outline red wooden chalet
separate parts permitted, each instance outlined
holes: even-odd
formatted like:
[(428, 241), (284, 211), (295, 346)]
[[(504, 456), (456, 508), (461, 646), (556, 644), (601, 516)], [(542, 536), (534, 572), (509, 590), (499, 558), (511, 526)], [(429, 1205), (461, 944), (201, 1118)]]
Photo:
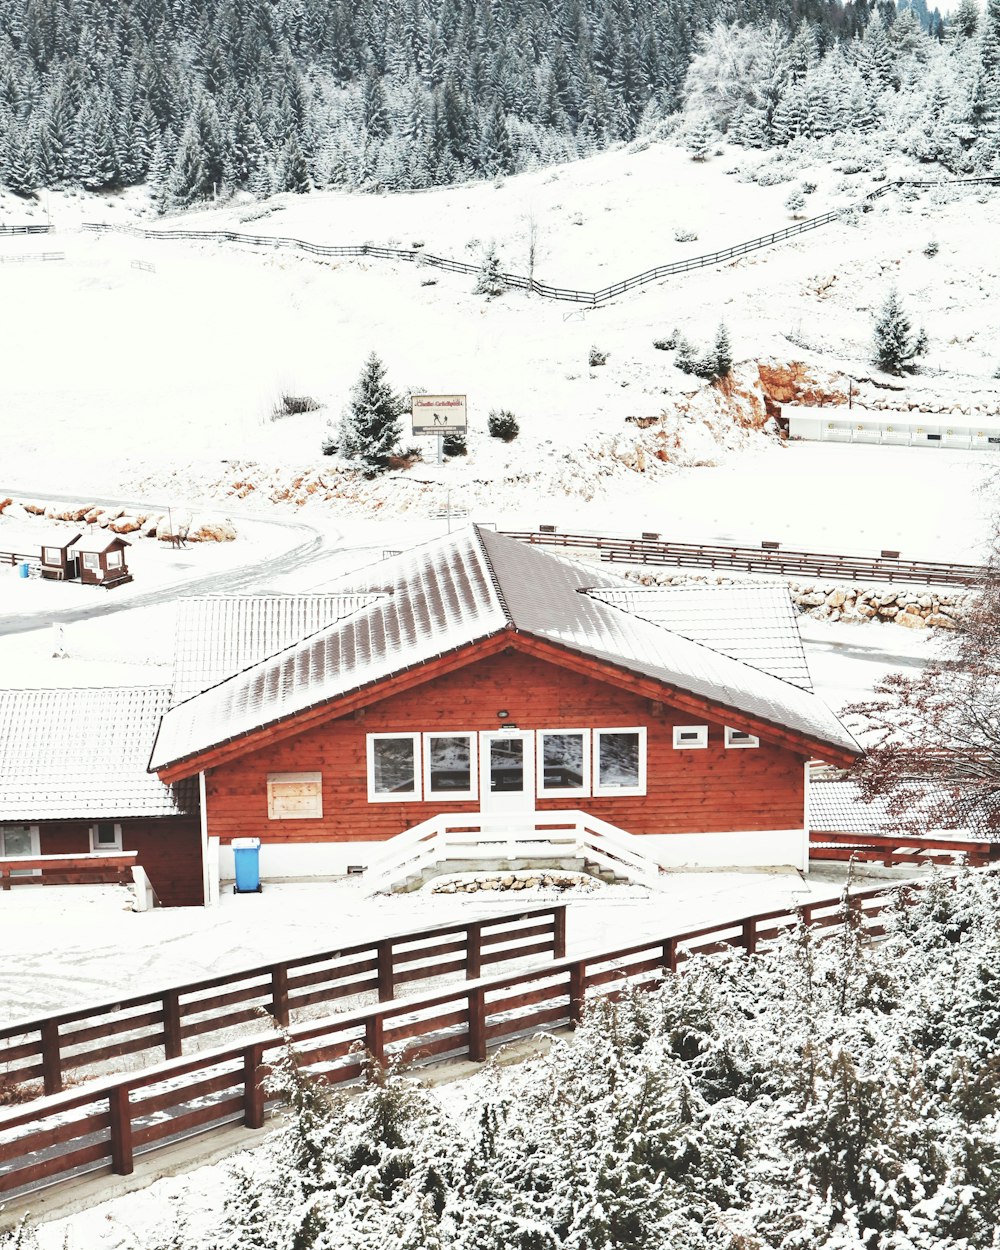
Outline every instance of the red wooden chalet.
[(223, 877), (232, 873), (226, 846), (234, 837), (259, 836), (265, 879), (343, 873), (352, 865), (371, 866), (434, 831), (445, 836), (542, 843), (548, 826), (577, 822), (652, 863), (666, 865), (808, 864), (807, 761), (849, 766), (859, 747), (813, 690), (787, 591), (778, 586), (645, 588), (487, 530), (473, 526), (343, 578), (324, 596), (190, 600), (181, 623), (173, 701), (160, 722), (149, 766), (166, 786), (201, 779), (203, 836), (221, 841)]

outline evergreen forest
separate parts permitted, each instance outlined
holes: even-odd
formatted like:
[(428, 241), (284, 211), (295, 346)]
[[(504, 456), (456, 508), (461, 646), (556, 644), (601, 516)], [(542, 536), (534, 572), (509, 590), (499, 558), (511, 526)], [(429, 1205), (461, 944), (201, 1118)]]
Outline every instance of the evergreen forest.
[(945, 18), (923, 0), (904, 9), (857, 0), (463, 0), (0, 0), (0, 182), (18, 194), (73, 184), (95, 192), (149, 182), (160, 208), (177, 208), (243, 188), (257, 195), (322, 188), (410, 189), (497, 176), (584, 156), (618, 142), (677, 132), (703, 157), (722, 136), (745, 147), (779, 148), (830, 135), (859, 136), (958, 171), (995, 169), (1000, 148), (1000, 0), (989, 0), (984, 14), (969, 0)]

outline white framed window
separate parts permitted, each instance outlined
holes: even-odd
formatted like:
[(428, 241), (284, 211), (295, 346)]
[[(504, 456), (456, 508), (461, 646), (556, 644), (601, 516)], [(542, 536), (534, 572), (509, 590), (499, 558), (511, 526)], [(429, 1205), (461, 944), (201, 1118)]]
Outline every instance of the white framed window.
[(89, 571), (97, 571), (101, 569), (99, 556), (95, 553), (82, 553), (82, 559), (83, 567)]
[(759, 738), (744, 731), (725, 726), (725, 748), (759, 748)]
[(423, 772), (424, 796), (426, 800), (458, 801), (476, 798), (478, 773), (476, 734), (435, 732), (423, 734)]
[[(13, 857), (37, 857), (41, 854), (39, 829), (38, 825), (0, 825), (0, 858)], [(12, 870), (11, 876), (40, 876), (41, 869)]]
[(703, 749), (708, 747), (708, 725), (676, 725), (673, 729), (673, 745), (675, 749)]
[(322, 819), (322, 774), (318, 772), (289, 772), (267, 774), (267, 787), (268, 818), (273, 820), (292, 819)]
[(122, 551), (118, 550), (106, 552), (106, 564), (108, 568), (118, 568), (122, 567), (123, 561)]
[(61, 549), (52, 547), (43, 547), (43, 562), (48, 565), (61, 566), (63, 562), (63, 558)]
[(90, 847), (92, 853), (111, 852), (121, 851), (123, 847), (121, 825), (114, 822), (96, 822), (90, 826)]
[(583, 729), (537, 730), (536, 755), (537, 793), (539, 797), (559, 797), (571, 795), (588, 795), (590, 791), (590, 731)]
[(593, 730), (593, 794), (597, 796), (619, 796), (642, 795), (646, 793), (646, 727), (616, 727)]
[(422, 797), (422, 763), (419, 733), (400, 734), (378, 733), (367, 735), (367, 763), (368, 797), (370, 802), (419, 801)]

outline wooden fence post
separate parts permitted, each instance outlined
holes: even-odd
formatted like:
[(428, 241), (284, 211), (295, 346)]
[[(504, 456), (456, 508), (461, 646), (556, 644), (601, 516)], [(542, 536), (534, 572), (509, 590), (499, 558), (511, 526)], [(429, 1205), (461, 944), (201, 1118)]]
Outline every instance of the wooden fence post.
[(129, 1175), (134, 1171), (133, 1157), (131, 1111), (128, 1086), (122, 1085), (115, 1088), (109, 1095), (110, 1125), (110, 1137), (112, 1168), (116, 1175)]
[(569, 972), (569, 1016), (572, 1023), (577, 1024), (582, 1021), (585, 1007), (586, 993), (586, 963), (582, 960), (578, 960), (571, 965)]
[(48, 1095), (60, 1092), (63, 1088), (62, 1081), (61, 1058), (58, 1022), (49, 1018), (40, 1025), (44, 1093)]
[(378, 942), (377, 953), (377, 977), (379, 1001), (385, 1001), (392, 1000), (394, 996), (394, 971), (393, 942), (389, 940)]
[(486, 1058), (485, 1011), (485, 991), (479, 986), (468, 991), (468, 1051), (470, 1059), (479, 1062), (484, 1062)]
[(743, 926), (743, 944), (745, 951), (748, 956), (756, 953), (757, 945), (757, 922), (756, 917), (752, 917), (745, 920)]
[(384, 1021), (382, 1015), (376, 1014), (369, 1017), (365, 1022), (365, 1046), (373, 1058), (379, 1065), (383, 1065), (385, 1061), (384, 1034)]
[(286, 1028), (289, 1024), (288, 987), (288, 972), (287, 965), (281, 965), (273, 966), (271, 978), (272, 992), (271, 1014), (279, 1024)]
[(553, 954), (555, 959), (565, 958), (566, 954), (566, 905), (561, 905), (555, 909), (553, 920)]
[(171, 1059), (182, 1056), (182, 1040), (180, 1020), (179, 993), (178, 989), (165, 992), (162, 1000), (164, 1032), (164, 1039), (165, 1059)]
[(264, 1093), (260, 1077), (260, 1069), (263, 1053), (263, 1046), (258, 1043), (248, 1046), (244, 1052), (244, 1125), (252, 1129), (261, 1129), (264, 1124)]
[(671, 972), (676, 974), (678, 965), (677, 953), (678, 951), (678, 941), (677, 937), (670, 937), (663, 943), (662, 956), (662, 966), (666, 968)]
[(480, 979), (482, 963), (482, 922), (472, 922), (467, 926), (466, 939), (466, 979), (471, 980)]

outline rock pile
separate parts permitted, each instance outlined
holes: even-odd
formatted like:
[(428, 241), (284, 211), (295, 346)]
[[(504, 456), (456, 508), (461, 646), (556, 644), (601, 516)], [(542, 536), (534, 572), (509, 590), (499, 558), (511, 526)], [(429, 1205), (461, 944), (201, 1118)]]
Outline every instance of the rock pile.
[(132, 513), (121, 507), (107, 507), (91, 504), (58, 504), (41, 501), (0, 499), (0, 516), (24, 521), (36, 518), (100, 527), (118, 534), (152, 538), (162, 541), (203, 542), (222, 542), (235, 540), (237, 533), (231, 519), (193, 515), (184, 510), (168, 513), (153, 511), (136, 511)]
[(462, 875), (435, 880), (431, 887), (431, 892), (445, 894), (552, 888), (562, 890), (573, 888), (592, 890), (600, 889), (602, 883), (586, 874), (554, 871), (538, 871), (534, 872), (516, 872), (501, 874)]

